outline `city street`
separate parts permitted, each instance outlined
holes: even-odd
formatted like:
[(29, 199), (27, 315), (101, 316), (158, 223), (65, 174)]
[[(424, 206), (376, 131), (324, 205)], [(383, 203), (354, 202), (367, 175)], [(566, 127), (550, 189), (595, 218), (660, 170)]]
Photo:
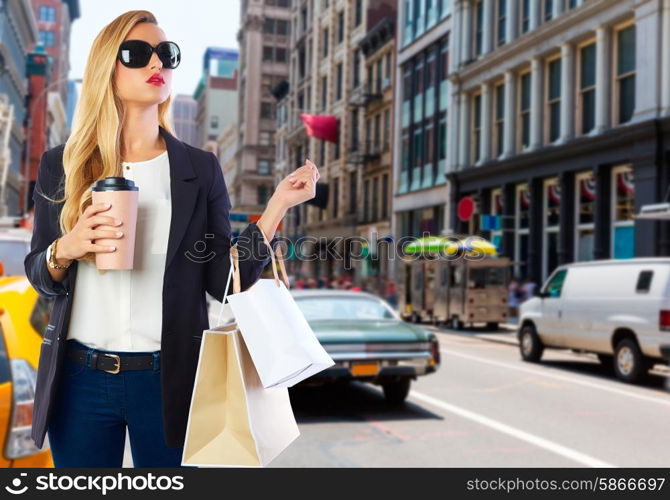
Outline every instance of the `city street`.
[[(515, 325), (507, 324), (494, 333), (481, 328), (455, 330), (422, 325), (438, 335), (442, 359), (439, 371), (414, 381), (406, 406), (396, 408), (388, 407), (380, 387), (359, 383), (321, 387), (295, 387), (290, 390), (292, 406), (302, 434), (269, 467), (666, 467), (670, 464), (670, 437), (667, 432), (670, 410), (670, 371), (666, 365), (656, 365), (643, 385), (629, 385), (615, 379), (611, 369), (600, 364), (595, 355), (547, 349), (540, 364), (522, 362), (519, 355)], [(133, 467), (130, 447), (127, 441), (123, 467)], [(210, 308), (210, 324), (216, 324), (220, 303)]]
[[(443, 363), (438, 372), (414, 382), (407, 404), (399, 409), (388, 409), (379, 387), (356, 383), (344, 387), (291, 389), (291, 398), (301, 435), (270, 467), (659, 467), (667, 467), (670, 462), (670, 436), (667, 431), (670, 412), (667, 369), (662, 366), (653, 371), (649, 382), (641, 386), (626, 385), (612, 378), (593, 356), (546, 350), (540, 366), (520, 361), (513, 333), (495, 334), (465, 330), (469, 333), (433, 329), (439, 332)], [(124, 467), (132, 467), (132, 456), (127, 442)]]
[[(437, 332), (441, 343), (442, 366), (436, 374), (421, 378), (414, 384), (407, 405), (398, 409), (389, 409), (379, 388), (359, 383), (339, 387), (291, 388), (291, 400), (302, 435), (268, 467), (623, 467), (667, 467), (670, 462), (670, 438), (667, 432), (667, 423), (670, 416), (670, 369), (657, 365), (646, 383), (640, 386), (627, 385), (615, 380), (594, 356), (546, 349), (541, 365), (521, 362), (513, 329), (491, 333), (481, 330), (454, 331), (427, 327)], [(127, 440), (123, 467), (133, 467), (130, 448)]]
[(492, 336), (496, 341), (475, 337), (471, 334), (442, 331), (439, 335), (442, 351), (442, 365), (437, 374), (421, 378), (413, 384), (409, 401), (403, 409), (388, 410), (378, 388), (360, 384), (338, 389), (305, 388), (292, 391), (292, 400), (302, 435), (270, 466), (299, 467), (389, 467), (412, 466), (512, 467), (523, 466), (546, 467), (668, 466), (670, 462), (670, 437), (667, 432), (670, 410), (670, 399), (665, 371), (656, 371), (645, 386), (629, 386), (612, 379), (593, 357), (560, 351), (546, 351), (542, 365), (521, 362), (512, 334)]

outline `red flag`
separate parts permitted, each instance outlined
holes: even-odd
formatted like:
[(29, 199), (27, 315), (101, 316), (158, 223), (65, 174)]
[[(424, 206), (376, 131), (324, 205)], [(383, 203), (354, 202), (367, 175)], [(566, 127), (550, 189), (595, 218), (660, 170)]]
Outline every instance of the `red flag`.
[(307, 130), (307, 134), (310, 136), (334, 143), (338, 143), (338, 124), (337, 117), (330, 115), (312, 115), (301, 112), (300, 116)]

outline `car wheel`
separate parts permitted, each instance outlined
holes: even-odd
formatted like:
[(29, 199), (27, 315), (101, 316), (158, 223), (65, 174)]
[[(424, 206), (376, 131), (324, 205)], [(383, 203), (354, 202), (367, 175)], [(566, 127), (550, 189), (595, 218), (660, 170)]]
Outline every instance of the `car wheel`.
[(523, 360), (531, 362), (539, 362), (543, 353), (544, 347), (536, 331), (535, 327), (531, 324), (527, 324), (522, 327), (519, 338), (520, 342), (519, 344), (521, 356), (522, 356)]
[(451, 320), (451, 328), (457, 330), (461, 330), (464, 328), (464, 324), (457, 316), (453, 316)]
[(614, 366), (615, 375), (621, 380), (628, 383), (638, 383), (646, 374), (650, 367), (650, 363), (645, 358), (636, 342), (630, 338), (625, 338), (618, 343), (615, 350), (613, 368)]
[(489, 330), (498, 330), (499, 326), (499, 323), (497, 322), (487, 322), (486, 327)]
[(382, 385), (385, 398), (387, 402), (393, 405), (399, 405), (404, 402), (408, 395), (411, 383), (411, 378), (404, 378), (398, 381), (383, 383)]

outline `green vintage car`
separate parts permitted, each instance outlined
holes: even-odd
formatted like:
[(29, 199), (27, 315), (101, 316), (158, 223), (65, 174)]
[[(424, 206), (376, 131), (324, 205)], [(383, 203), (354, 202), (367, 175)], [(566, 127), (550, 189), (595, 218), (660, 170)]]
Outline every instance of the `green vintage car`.
[(420, 376), (435, 372), (440, 364), (440, 355), (438, 341), (435, 334), (421, 327), (404, 322), (385, 300), (368, 293), (326, 289), (293, 290), (292, 295), (324, 348), (335, 362), (333, 366), (303, 381), (300, 385), (316, 385), (334, 381), (349, 380), (365, 381), (382, 386), (386, 400), (393, 404), (400, 404), (408, 397), (411, 381)]

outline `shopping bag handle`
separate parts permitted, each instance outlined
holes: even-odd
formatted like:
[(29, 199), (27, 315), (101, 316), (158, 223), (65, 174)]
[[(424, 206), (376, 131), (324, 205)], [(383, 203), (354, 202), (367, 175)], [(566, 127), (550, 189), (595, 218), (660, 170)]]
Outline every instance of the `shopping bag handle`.
[(238, 262), (238, 254), (237, 243), (230, 248), (229, 253), (230, 265), (222, 302), (217, 322), (217, 326), (221, 326), (222, 315), (227, 297), (231, 278), (233, 279), (233, 293), (239, 293), (241, 289), (241, 283)]
[(267, 238), (263, 230), (257, 225), (259, 231), (263, 237), (264, 242), (268, 249), (271, 256), (272, 262), (272, 269), (275, 281), (278, 287), (280, 286), (280, 282), (277, 271), (277, 261), (279, 262), (280, 272), (282, 276), (282, 280), (284, 283), (287, 289), (290, 288), (290, 284), (287, 275), (281, 248), (281, 245), (278, 246), (276, 252), (274, 251)]

